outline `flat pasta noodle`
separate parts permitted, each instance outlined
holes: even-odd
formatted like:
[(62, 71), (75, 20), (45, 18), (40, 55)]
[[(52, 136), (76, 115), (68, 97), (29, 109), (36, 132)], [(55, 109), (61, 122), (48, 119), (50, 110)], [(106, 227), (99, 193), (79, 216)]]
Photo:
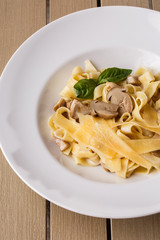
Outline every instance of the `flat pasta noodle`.
[(98, 155), (90, 149), (87, 147), (83, 145), (79, 144), (75, 142), (74, 142), (72, 146), (72, 154), (75, 159), (76, 159), (77, 163), (77, 164), (81, 164), (82, 166), (82, 163), (85, 163), (86, 166), (95, 166), (99, 165), (100, 161), (100, 159)]
[(107, 84), (100, 84), (102, 85), (97, 86), (94, 91), (94, 100), (95, 100), (102, 97), (103, 90), (106, 85)]
[[(149, 71), (145, 68), (139, 68), (135, 74), (139, 76), (138, 78), (141, 84), (140, 86), (137, 86), (130, 84), (125, 80), (119, 83), (119, 86), (125, 88), (132, 99), (134, 107), (132, 113), (126, 112), (118, 118), (114, 118), (109, 120), (89, 115), (78, 114), (78, 121), (73, 118), (69, 109), (65, 106), (59, 107), (53, 115), (49, 118), (48, 123), (54, 138), (57, 138), (69, 144), (69, 147), (63, 151), (64, 154), (72, 156), (76, 164), (79, 164), (85, 166), (95, 166), (100, 165), (107, 171), (114, 172), (119, 176), (125, 178), (129, 177), (135, 172), (144, 173), (148, 174), (151, 170), (153, 168), (160, 170), (160, 158), (152, 154), (152, 152), (160, 150), (160, 99), (153, 100), (153, 97), (157, 94), (160, 87), (160, 75), (158, 74), (154, 76), (151, 71)], [(97, 70), (93, 64), (88, 60), (85, 61), (85, 71), (79, 65), (73, 69), (71, 77), (62, 91), (61, 90), (60, 96), (66, 100), (64, 101), (71, 101), (76, 98), (76, 97), (73, 87), (80, 79), (97, 79), (102, 71), (103, 70)], [(104, 83), (97, 86), (94, 91), (93, 99), (98, 101), (107, 102), (107, 95), (110, 90), (110, 84)], [(87, 104), (90, 100), (86, 100), (82, 103)]]
[(76, 98), (76, 97), (73, 87), (77, 82), (78, 81), (72, 78), (67, 82), (67, 84), (64, 88), (60, 93), (60, 96), (65, 99), (69, 99)]
[(109, 123), (110, 119), (109, 121), (101, 119), (98, 119), (100, 123), (98, 126), (96, 125), (100, 130), (102, 135), (104, 136), (104, 139), (109, 140), (110, 144), (114, 150), (115, 148), (116, 150), (116, 152), (138, 164), (144, 167), (149, 168), (151, 167), (151, 164), (147, 161), (146, 161), (132, 149), (120, 138), (117, 135), (110, 127), (108, 121)]
[(143, 123), (145, 122), (140, 122), (131, 120), (130, 122), (116, 122), (111, 126), (112, 128), (119, 127), (124, 125), (128, 125), (133, 124), (136, 126), (140, 126), (143, 130), (143, 128), (158, 134), (160, 134), (160, 127), (158, 126), (154, 127), (156, 126), (152, 127), (148, 126)]
[(90, 73), (97, 72), (97, 70), (90, 60), (86, 60), (85, 63), (85, 71), (86, 73)]
[(141, 154), (151, 152), (158, 150), (159, 150), (160, 146), (160, 139), (145, 139), (131, 140), (125, 139), (125, 142), (133, 149), (138, 153)]
[(70, 116), (69, 110), (67, 108), (63, 107), (62, 107), (58, 109), (55, 114), (52, 115), (52, 119), (55, 124), (63, 129), (67, 130), (70, 134), (72, 137), (75, 131), (78, 131), (76, 130), (80, 127), (79, 125), (75, 120), (70, 117), (69, 119), (66, 118), (63, 114), (67, 112), (69, 116)]
[(148, 98), (148, 100), (150, 100), (156, 92), (159, 87), (160, 89), (160, 81), (155, 81), (157, 82), (153, 82), (149, 83), (147, 89), (146, 88), (145, 93)]
[(155, 78), (152, 73), (151, 71), (145, 71), (139, 78), (139, 79), (142, 84), (144, 90), (146, 90), (148, 88), (149, 84), (155, 80)]

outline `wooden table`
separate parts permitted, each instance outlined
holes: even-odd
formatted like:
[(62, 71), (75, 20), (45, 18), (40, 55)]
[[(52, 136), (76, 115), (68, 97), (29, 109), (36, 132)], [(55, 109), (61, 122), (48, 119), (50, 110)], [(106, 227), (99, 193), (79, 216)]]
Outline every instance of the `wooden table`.
[[(81, 215), (65, 210), (47, 201), (35, 193), (24, 184), (17, 176), (10, 167), (1, 152), (0, 159), (0, 240), (84, 240), (160, 240), (160, 214), (136, 219), (115, 220), (94, 218)], [(19, 47), (22, 42), (37, 30), (51, 21), (69, 13), (88, 8), (110, 5), (127, 5), (136, 6), (154, 9), (160, 11), (160, 0), (84, 0), (0, 0), (0, 73), (15, 50)]]

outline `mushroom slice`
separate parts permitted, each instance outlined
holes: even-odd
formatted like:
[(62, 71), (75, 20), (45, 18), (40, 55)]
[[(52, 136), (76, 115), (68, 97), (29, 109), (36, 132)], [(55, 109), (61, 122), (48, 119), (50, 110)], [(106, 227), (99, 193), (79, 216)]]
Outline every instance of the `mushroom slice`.
[(64, 141), (61, 139), (54, 137), (54, 139), (56, 143), (59, 147), (62, 152), (69, 148), (70, 146), (70, 144), (68, 142)]
[(58, 111), (56, 110), (61, 107), (66, 107), (66, 102), (62, 97), (55, 105), (53, 109), (54, 111)]
[[(109, 92), (112, 88), (121, 88), (122, 90), (121, 86), (118, 85), (118, 84), (111, 82), (106, 82), (107, 91)], [(124, 91), (126, 92), (126, 90), (124, 87), (123, 90)]]
[(109, 91), (114, 88), (122, 88), (120, 86), (112, 82), (106, 82), (107, 91)]
[(138, 86), (142, 85), (141, 84), (141, 83), (138, 79), (138, 75), (136, 76), (131, 76), (131, 75), (127, 77), (127, 83), (130, 84)]
[(71, 105), (73, 101), (74, 100), (71, 100), (67, 102), (66, 105), (67, 108), (70, 109)]
[(98, 116), (105, 119), (110, 119), (116, 117), (118, 114), (118, 105), (104, 102), (101, 102), (97, 100), (93, 101), (91, 101), (90, 105), (91, 111), (91, 115), (94, 116)]
[(71, 117), (75, 119), (76, 120), (78, 120), (79, 116), (78, 118), (78, 113), (81, 113), (85, 115), (89, 115), (91, 112), (89, 105), (87, 103), (86, 105), (81, 103), (81, 102), (76, 99), (75, 99), (71, 102), (70, 107), (70, 113)]
[(121, 88), (115, 88), (111, 89), (107, 95), (107, 100), (110, 101), (111, 104), (117, 104), (119, 106), (118, 113), (119, 111), (119, 115), (120, 117), (123, 113), (127, 112), (131, 113), (133, 109), (133, 103), (131, 98), (128, 93), (124, 92), (125, 91)]

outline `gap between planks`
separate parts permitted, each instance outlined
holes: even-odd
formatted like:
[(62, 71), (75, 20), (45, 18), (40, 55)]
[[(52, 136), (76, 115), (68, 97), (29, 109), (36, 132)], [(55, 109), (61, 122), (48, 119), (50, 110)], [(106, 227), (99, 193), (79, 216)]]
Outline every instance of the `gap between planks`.
[(97, 7), (101, 7), (101, 0), (97, 0)]
[[(57, 229), (56, 225), (59, 223), (61, 225), (65, 224), (66, 225), (68, 221), (74, 222), (75, 221), (84, 227), (84, 221), (89, 227), (93, 226), (97, 228), (97, 233), (98, 231), (100, 236), (97, 238), (101, 237), (99, 238), (106, 240), (111, 240), (111, 236), (110, 219), (106, 219), (106, 221), (101, 219), (94, 218), (83, 216), (80, 215), (75, 213), (71, 213), (55, 205), (53, 210), (53, 204), (48, 201), (46, 201), (46, 240), (55, 239), (59, 239), (60, 235), (63, 236), (59, 233), (55, 234), (56, 230), (58, 231), (62, 230), (61, 231), (65, 230), (63, 228)], [(46, 0), (46, 24), (55, 19), (69, 13), (70, 10), (74, 12), (74, 11), (81, 10), (84, 8), (95, 7), (100, 7), (101, 5), (101, 0), (94, 0), (90, 1), (92, 2), (90, 6), (88, 5), (89, 1), (88, 2), (79, 0), (79, 4), (78, 1), (70, 0), (68, 2), (60, 0), (58, 3), (58, 1), (50, 0)], [(87, 237), (87, 233), (86, 229), (83, 229), (86, 235), (80, 236), (84, 239), (83, 237), (90, 239), (93, 237), (95, 240), (97, 234), (91, 234), (92, 230), (89, 231), (89, 235)], [(54, 224), (53, 223), (53, 214), (55, 217)], [(69, 232), (70, 226), (70, 224), (67, 225)], [(70, 233), (72, 238), (75, 233)], [(53, 18), (53, 9), (54, 11), (55, 16)], [(54, 225), (54, 227), (54, 231), (52, 233), (52, 229)], [(67, 3), (66, 7), (63, 6)], [(61, 7), (61, 5), (63, 1), (63, 5)], [(105, 226), (102, 224), (106, 223)], [(65, 220), (62, 220), (62, 216), (63, 218)], [(104, 231), (106, 232), (102, 233), (100, 233)], [(54, 9), (53, 6), (53, 2), (54, 4)], [(68, 10), (68, 6), (70, 6), (69, 8)], [(80, 235), (81, 235), (79, 231), (78, 231)], [(66, 235), (65, 237), (68, 239)], [(60, 10), (58, 9), (61, 8)], [(107, 225), (108, 222), (108, 227)], [(105, 228), (106, 225), (106, 230)]]
[(50, 203), (47, 199), (46, 202), (46, 240), (50, 240)]
[(152, 0), (148, 0), (149, 4), (149, 8), (152, 9), (153, 9), (153, 5)]
[[(50, 240), (50, 201), (46, 200), (46, 240)], [(46, 23), (47, 25), (50, 21), (50, 0), (46, 0)]]
[(106, 219), (107, 235), (107, 240), (111, 240), (112, 239), (111, 232), (111, 220), (110, 219)]
[(46, 0), (46, 23), (47, 25), (50, 21), (50, 0)]

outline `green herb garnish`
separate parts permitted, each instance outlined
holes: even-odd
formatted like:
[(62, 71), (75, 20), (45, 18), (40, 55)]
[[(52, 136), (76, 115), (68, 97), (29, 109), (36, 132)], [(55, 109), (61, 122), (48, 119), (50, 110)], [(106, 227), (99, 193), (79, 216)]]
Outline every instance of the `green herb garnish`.
[(99, 85), (108, 82), (116, 82), (116, 83), (123, 80), (127, 78), (127, 76), (131, 74), (132, 70), (130, 69), (122, 69), (114, 67), (113, 68), (109, 68), (104, 70), (99, 76), (97, 80), (95, 79), (82, 79), (77, 82), (74, 86), (74, 90), (77, 98), (88, 99), (93, 99), (94, 89)]
[(97, 80), (93, 79), (82, 79), (78, 81), (74, 86), (74, 90), (76, 94), (77, 97), (79, 98), (88, 99), (92, 99), (93, 97), (94, 89), (96, 88), (97, 84)]
[(113, 68), (109, 68), (104, 70), (99, 76), (98, 79), (98, 83), (100, 84), (108, 82), (118, 82), (123, 80), (127, 78), (127, 76), (131, 74), (132, 70), (128, 69), (122, 69), (114, 67)]

